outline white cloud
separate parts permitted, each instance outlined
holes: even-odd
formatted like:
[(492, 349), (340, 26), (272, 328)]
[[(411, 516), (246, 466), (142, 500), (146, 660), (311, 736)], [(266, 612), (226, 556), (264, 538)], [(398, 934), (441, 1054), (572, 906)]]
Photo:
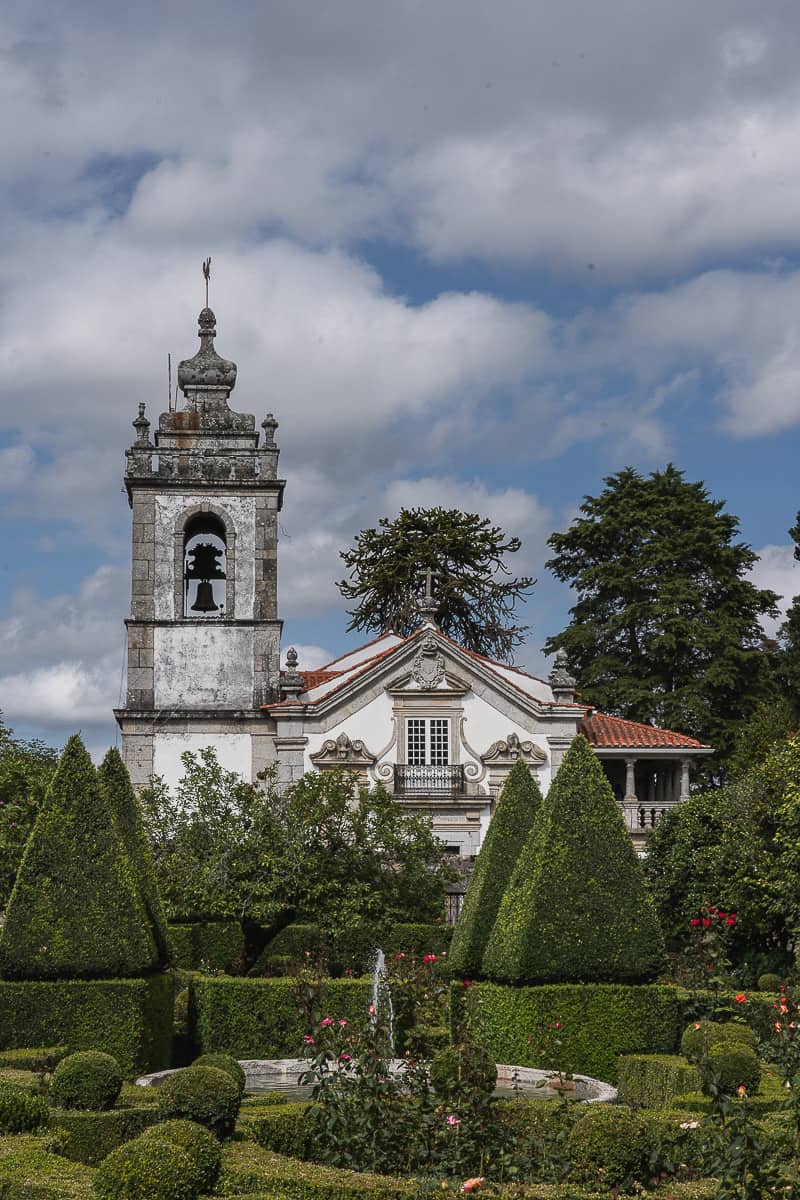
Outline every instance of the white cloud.
[[(298, 669), (302, 671), (316, 669), (331, 661), (334, 656), (331, 652), (316, 644), (304, 644), (300, 642), (293, 644), (298, 656)], [(282, 652), (281, 664), (282, 668), (286, 668), (286, 650)]]
[(782, 615), (777, 619), (762, 619), (762, 625), (768, 637), (774, 637), (779, 626), (784, 619), (787, 609), (795, 597), (800, 594), (800, 563), (793, 557), (794, 546), (769, 544), (756, 551), (760, 558), (751, 571), (751, 578), (758, 587), (770, 589), (783, 598), (778, 602)]

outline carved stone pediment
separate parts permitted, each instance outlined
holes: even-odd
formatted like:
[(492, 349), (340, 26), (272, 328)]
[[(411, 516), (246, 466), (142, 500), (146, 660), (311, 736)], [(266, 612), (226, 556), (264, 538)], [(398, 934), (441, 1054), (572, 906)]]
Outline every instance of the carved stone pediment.
[(546, 761), (546, 754), (540, 747), (528, 740), (522, 741), (516, 733), (510, 732), (505, 739), (496, 741), (480, 756), (482, 762), (488, 766), (497, 767), (511, 767), (520, 758), (530, 765), (540, 765)]
[(411, 674), (411, 678), (419, 688), (426, 690), (436, 690), (445, 680), (445, 663), (435, 637), (428, 635), (423, 637), (413, 663)]
[(315, 767), (340, 767), (346, 769), (360, 770), (371, 766), (376, 762), (376, 756), (369, 751), (361, 740), (351, 740), (347, 733), (341, 732), (336, 739), (329, 739), (325, 741), (319, 750), (309, 756)]

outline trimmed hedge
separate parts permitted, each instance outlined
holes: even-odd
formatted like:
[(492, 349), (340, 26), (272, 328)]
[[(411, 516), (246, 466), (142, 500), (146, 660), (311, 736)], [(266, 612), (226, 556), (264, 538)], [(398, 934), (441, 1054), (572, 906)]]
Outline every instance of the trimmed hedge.
[(16, 1049), (8, 1049), (0, 1050), (0, 1070), (16, 1070), (37, 1072), (51, 1070), (70, 1052), (66, 1045), (31, 1048), (27, 1047)]
[(191, 1065), (199, 1067), (204, 1066), (214, 1067), (227, 1073), (235, 1082), (239, 1090), (240, 1096), (243, 1096), (246, 1085), (246, 1073), (237, 1060), (228, 1054), (222, 1053), (212, 1053), (198, 1057)]
[(43, 1097), (32, 1093), (24, 1088), (5, 1083), (0, 1085), (0, 1134), (12, 1134), (35, 1131), (47, 1125), (49, 1113), (47, 1103)]
[(49, 1117), (50, 1127), (58, 1131), (58, 1150), (60, 1154), (71, 1160), (95, 1167), (114, 1149), (142, 1133), (159, 1120), (158, 1110), (151, 1105), (139, 1107), (118, 1107), (101, 1112), (84, 1111), (51, 1107)]
[(108, 751), (97, 773), (99, 786), (116, 823), (117, 830), (133, 871), (140, 899), (157, 952), (157, 959), (153, 966), (163, 970), (169, 962), (169, 951), (166, 922), (158, 889), (150, 850), (144, 831), (140, 810), (127, 769), (118, 750), (112, 746)]
[(260, 1109), (242, 1110), (238, 1128), (245, 1138), (255, 1142), (264, 1149), (304, 1161), (310, 1154), (310, 1125), (306, 1118), (309, 1105), (305, 1100), (270, 1106)]
[(49, 1152), (41, 1138), (31, 1137), (0, 1138), (0, 1194), (4, 1200), (96, 1200), (92, 1185), (92, 1172), (89, 1168)]
[(681, 1056), (641, 1054), (637, 1055), (621, 1055), (618, 1061), (618, 1087), (620, 1100), (627, 1104), (654, 1109), (666, 1109), (672, 1107), (676, 1097), (700, 1089), (700, 1075), (698, 1069)]
[[(765, 1114), (779, 1113), (785, 1103), (786, 1091), (780, 1080), (770, 1067), (764, 1066), (757, 1094), (748, 1098), (749, 1110), (759, 1118)], [(672, 1109), (697, 1113), (711, 1112), (713, 1106), (711, 1098), (697, 1090), (676, 1096), (672, 1102)]]
[(513, 987), (489, 983), (475, 983), (469, 990), (457, 983), (451, 984), (451, 1028), (453, 1037), (464, 1022), (464, 1005), (469, 1001), (472, 1018), (471, 1034), (498, 1062), (538, 1067), (536, 1041), (540, 1028), (560, 1021), (563, 1052), (562, 1068), (615, 1083), (618, 1076), (617, 1055), (648, 1052), (669, 1053), (675, 1049), (683, 1023), (680, 998), (674, 988), (659, 985), (569, 984), (534, 987)]
[(333, 1167), (301, 1162), (294, 1158), (277, 1155), (251, 1142), (244, 1141), (230, 1144), (224, 1151), (222, 1173), (216, 1191), (223, 1196), (247, 1195), (254, 1199), (256, 1195), (284, 1200), (404, 1200), (414, 1195), (417, 1186), (415, 1181), (338, 1169)]
[(519, 758), (508, 775), (475, 865), (455, 930), (449, 955), (449, 965), (452, 972), (464, 976), (480, 975), (485, 950), (516, 863), (527, 841), (542, 804), (541, 791), (525, 762)]
[(489, 979), (517, 984), (606, 981), (636, 983), (653, 979), (666, 964), (663, 937), (642, 870), (620, 810), (601, 765), (585, 738), (580, 734), (574, 738), (542, 804), (539, 817), (517, 861), (486, 947), (481, 973)]
[(583, 1182), (608, 1188), (624, 1187), (634, 1182), (647, 1183), (649, 1160), (653, 1142), (652, 1132), (643, 1114), (621, 1105), (592, 1105), (570, 1129), (569, 1146), (573, 1159), (573, 1175)]
[(431, 953), (441, 956), (450, 952), (455, 926), (443, 924), (399, 923), (392, 926), (386, 939), (385, 950), (386, 956), (401, 952), (418, 956)]
[(680, 1044), (681, 1053), (691, 1062), (697, 1063), (714, 1046), (734, 1043), (747, 1045), (755, 1049), (757, 1042), (756, 1033), (746, 1024), (740, 1021), (721, 1022), (715, 1021), (701, 1021), (690, 1024), (683, 1033)]
[[(219, 977), (194, 977), (190, 983), (195, 1023), (196, 1037), (202, 1053), (225, 1052), (238, 1059), (300, 1056), (303, 1035), (308, 1032), (301, 1019), (291, 990), (292, 980), (285, 978), (266, 979)], [(325, 1011), (335, 1018), (343, 1017), (351, 1021), (365, 1019), (371, 999), (372, 982), (364, 979), (339, 979), (325, 982), (322, 1003)]]
[(25, 849), (0, 934), (0, 978), (12, 980), (114, 979), (146, 975), (163, 965), (140, 893), (138, 875), (120, 835), (115, 811), (99, 783), (93, 763), (77, 734), (67, 743)]
[(12, 1048), (30, 1046), (31, 1042), (50, 1043), (63, 1040), (72, 1050), (95, 1049), (109, 1053), (118, 1061), (125, 1077), (162, 1068), (170, 1062), (173, 1006), (173, 981), (170, 975), (161, 974), (145, 979), (124, 980), (29, 982), (0, 981), (0, 1043)]
[(94, 1181), (95, 1191), (100, 1200), (196, 1200), (200, 1192), (200, 1173), (187, 1152), (168, 1139), (142, 1136), (131, 1141), (111, 1152), (98, 1169)]
[(243, 932), (240, 923), (234, 920), (186, 923), (172, 923), (167, 927), (173, 963), (180, 969), (197, 970), (206, 967), (212, 970), (235, 973), (241, 970), (245, 949)]
[(193, 1164), (201, 1192), (212, 1192), (220, 1173), (222, 1152), (218, 1139), (207, 1129), (198, 1123), (188, 1120), (171, 1120), (150, 1127), (144, 1137), (159, 1138), (177, 1146), (187, 1153)]

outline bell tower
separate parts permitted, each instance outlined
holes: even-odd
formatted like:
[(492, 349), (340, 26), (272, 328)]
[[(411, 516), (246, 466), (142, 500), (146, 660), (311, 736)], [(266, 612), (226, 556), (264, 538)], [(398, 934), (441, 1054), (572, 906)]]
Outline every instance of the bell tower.
[(183, 407), (160, 415), (153, 441), (143, 402), (133, 423), (137, 438), (126, 452), (125, 484), (132, 512), (132, 569), (131, 614), (127, 621), (127, 692), (125, 706), (115, 712), (123, 736), (123, 753), (135, 786), (143, 786), (151, 774), (163, 775), (170, 785), (182, 775), (180, 754), (213, 745), (221, 765), (250, 778), (275, 758), (273, 723), (260, 706), (278, 698), (281, 623), (277, 611), (277, 516), (282, 504), (284, 481), (277, 478), (276, 419), (269, 413), (257, 433), (254, 416), (235, 412), (228, 405), (237, 377), (237, 365), (221, 357), (215, 349), (216, 317), (207, 304), (199, 316), (200, 351), (178, 365), (178, 384), (184, 398)]

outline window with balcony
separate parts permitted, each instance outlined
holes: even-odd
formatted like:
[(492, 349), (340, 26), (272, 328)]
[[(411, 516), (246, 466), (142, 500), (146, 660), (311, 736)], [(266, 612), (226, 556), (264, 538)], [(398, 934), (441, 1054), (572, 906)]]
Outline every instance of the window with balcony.
[(432, 795), (462, 792), (464, 787), (462, 766), (451, 764), (450, 718), (415, 717), (406, 719), (406, 763), (398, 765), (395, 770), (395, 793), (407, 795)]

